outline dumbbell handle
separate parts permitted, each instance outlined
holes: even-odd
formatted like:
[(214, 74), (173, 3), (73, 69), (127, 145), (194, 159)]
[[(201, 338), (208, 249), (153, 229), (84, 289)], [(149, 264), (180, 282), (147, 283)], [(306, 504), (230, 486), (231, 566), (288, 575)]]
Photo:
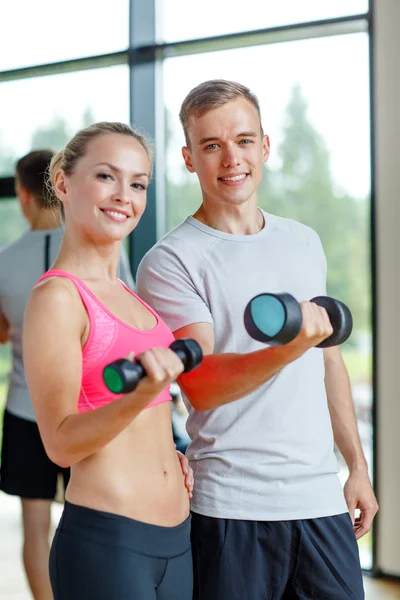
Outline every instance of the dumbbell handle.
[(319, 296), (309, 300), (326, 309), (333, 329), (333, 333), (319, 344), (315, 347), (322, 348), (332, 347), (345, 342), (351, 334), (353, 326), (353, 321), (351, 312), (347, 305), (337, 299), (333, 299), (327, 296)]
[[(112, 392), (117, 394), (130, 392), (135, 390), (141, 379), (147, 375), (140, 361), (131, 361), (125, 358), (121, 358), (107, 365), (103, 371), (103, 379), (106, 386)], [(184, 372), (187, 372), (199, 365), (202, 359), (202, 351), (200, 346), (195, 340), (189, 339), (180, 339), (173, 342), (169, 348), (175, 352), (184, 365)]]

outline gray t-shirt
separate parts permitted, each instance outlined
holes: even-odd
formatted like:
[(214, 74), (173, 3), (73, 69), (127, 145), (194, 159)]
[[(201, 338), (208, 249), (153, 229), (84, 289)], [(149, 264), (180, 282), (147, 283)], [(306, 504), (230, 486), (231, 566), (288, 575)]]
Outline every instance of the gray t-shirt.
[[(345, 513), (347, 509), (338, 475), (338, 466), (334, 451), (333, 436), (325, 389), (323, 351), (314, 347), (255, 391), (232, 403), (201, 413), (193, 409), (185, 398), (189, 413), (187, 428), (191, 441), (187, 453), (194, 471), (195, 484), (192, 508), (195, 512), (213, 517), (254, 520), (279, 520), (314, 518)], [(194, 323), (205, 322), (213, 325), (215, 338), (215, 353), (248, 353), (266, 347), (247, 335), (243, 321), (244, 308), (252, 297), (263, 292), (289, 292), (300, 302), (325, 293), (326, 261), (319, 238), (312, 229), (296, 222), (264, 213), (266, 226), (255, 235), (233, 235), (210, 228), (191, 217), (164, 237), (146, 255), (140, 265), (137, 276), (137, 293), (158, 312), (173, 331)]]
[[(32, 421), (36, 421), (25, 378), (22, 356), (22, 330), (25, 308), (32, 288), (45, 271), (51, 267), (59, 252), (63, 234), (63, 228), (56, 229), (28, 231), (15, 242), (0, 249), (0, 314), (4, 315), (10, 324), (10, 340), (12, 348), (12, 368), (9, 378), (9, 385), (7, 399), (7, 410), (16, 416)], [(125, 251), (122, 246), (119, 267), (119, 277), (133, 290), (134, 283)]]

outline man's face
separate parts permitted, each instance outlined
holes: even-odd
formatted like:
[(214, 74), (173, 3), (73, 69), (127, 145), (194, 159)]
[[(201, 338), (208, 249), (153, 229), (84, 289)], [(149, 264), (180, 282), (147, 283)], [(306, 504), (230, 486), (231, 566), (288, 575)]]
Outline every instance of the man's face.
[(219, 207), (226, 204), (239, 206), (250, 200), (257, 201), (257, 190), (262, 178), (262, 165), (269, 157), (269, 138), (262, 135), (260, 120), (256, 109), (247, 99), (241, 98), (228, 102), (220, 107), (209, 111), (200, 118), (190, 117), (188, 127), (189, 146), (181, 149), (188, 171), (197, 173), (203, 193), (203, 200), (210, 206)]

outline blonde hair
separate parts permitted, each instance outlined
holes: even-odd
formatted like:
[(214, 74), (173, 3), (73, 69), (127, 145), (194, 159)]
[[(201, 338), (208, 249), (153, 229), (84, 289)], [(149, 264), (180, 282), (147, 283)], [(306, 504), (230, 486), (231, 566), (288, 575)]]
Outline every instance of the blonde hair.
[(237, 82), (219, 79), (205, 81), (191, 90), (182, 103), (179, 115), (184, 132), (187, 146), (189, 146), (188, 126), (190, 117), (193, 116), (198, 118), (210, 111), (225, 104), (230, 101), (240, 98), (244, 98), (250, 102), (255, 108), (260, 119), (260, 126), (262, 131), (260, 106), (257, 96), (247, 87)]
[(77, 132), (73, 138), (68, 142), (64, 149), (54, 155), (49, 166), (48, 172), (47, 185), (51, 193), (51, 204), (54, 206), (60, 206), (63, 213), (63, 207), (55, 193), (54, 186), (54, 181), (55, 175), (61, 168), (67, 176), (73, 173), (77, 163), (85, 154), (90, 141), (102, 135), (115, 133), (132, 137), (139, 142), (146, 152), (150, 162), (150, 171), (149, 176), (151, 177), (153, 166), (153, 145), (149, 137), (145, 134), (138, 131), (127, 124), (118, 122), (99, 122)]

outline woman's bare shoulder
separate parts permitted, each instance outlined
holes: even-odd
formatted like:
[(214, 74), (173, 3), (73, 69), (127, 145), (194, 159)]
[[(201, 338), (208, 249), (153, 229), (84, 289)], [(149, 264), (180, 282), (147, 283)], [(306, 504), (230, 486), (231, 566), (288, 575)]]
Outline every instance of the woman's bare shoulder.
[(79, 307), (83, 308), (79, 293), (74, 284), (69, 278), (53, 276), (42, 280), (34, 287), (30, 295), (27, 307), (27, 313), (32, 310), (41, 312), (48, 316), (52, 315), (56, 316), (65, 311), (71, 311), (75, 312), (75, 309)]

